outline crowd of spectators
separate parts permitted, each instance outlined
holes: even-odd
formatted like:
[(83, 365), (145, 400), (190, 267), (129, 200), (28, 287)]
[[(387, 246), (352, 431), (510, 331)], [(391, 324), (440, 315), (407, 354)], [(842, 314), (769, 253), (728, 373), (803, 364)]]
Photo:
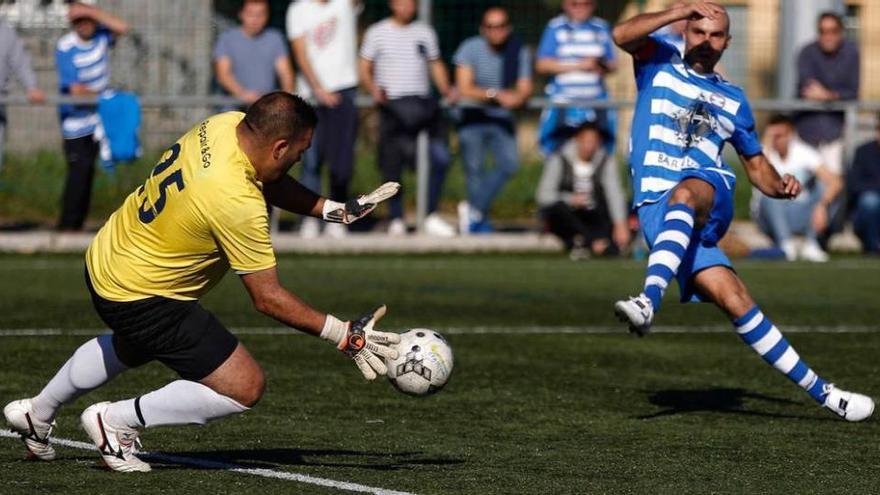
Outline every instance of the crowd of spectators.
[[(562, 240), (574, 258), (626, 253), (633, 236), (615, 148), (616, 112), (594, 104), (609, 99), (605, 78), (619, 67), (607, 22), (595, 15), (598, 0), (561, 0), (561, 14), (548, 22), (534, 53), (517, 34), (505, 7), (490, 7), (481, 16), (477, 35), (462, 41), (451, 57), (455, 77), (451, 79), (433, 27), (416, 19), (417, 0), (389, 0), (390, 16), (368, 27), (359, 46), (357, 28), (363, 0), (294, 0), (286, 12), (286, 34), (269, 26), (270, 10), (267, 0), (244, 0), (238, 13), (239, 25), (219, 34), (212, 53), (218, 87), (241, 103), (230, 109), (244, 109), (263, 94), (277, 90), (296, 92), (313, 101), (321, 120), (302, 165), (302, 184), (337, 201), (347, 201), (355, 164), (355, 144), (358, 131), (357, 89), (362, 88), (374, 100), (379, 118), (377, 162), (383, 180), (400, 181), (405, 169), (415, 166), (418, 135), (426, 130), (430, 163), (426, 231), (433, 236), (478, 235), (495, 231), (491, 216), (493, 201), (520, 167), (516, 111), (525, 106), (534, 89), (533, 72), (546, 78), (545, 94), (553, 105), (542, 112), (536, 137), (545, 162), (535, 196), (544, 227)], [(843, 162), (843, 113), (838, 111), (812, 111), (771, 117), (764, 130), (765, 153), (780, 173), (793, 173), (807, 186), (798, 201), (781, 202), (753, 194), (753, 218), (786, 259), (825, 261), (827, 239), (851, 219), (866, 252), (880, 253), (880, 136), (859, 148), (848, 169)], [(71, 30), (57, 41), (56, 58), (60, 94), (78, 96), (97, 95), (106, 89), (110, 80), (108, 55), (116, 39), (129, 31), (127, 22), (97, 7), (72, 2), (69, 13)], [(798, 97), (823, 103), (858, 99), (860, 54), (855, 44), (846, 39), (842, 17), (826, 12), (817, 19), (817, 40), (804, 46), (796, 60)], [(59, 106), (64, 153), (68, 167), (58, 228), (63, 231), (81, 230), (87, 214), (101, 123), (92, 104)], [(5, 93), (10, 78), (18, 79), (33, 104), (44, 101), (22, 44), (12, 29), (0, 25), (0, 89)], [(455, 127), (466, 183), (466, 199), (458, 205), (458, 225), (446, 221), (437, 211), (451, 159), (449, 132)], [(388, 235), (407, 235), (402, 194), (389, 201)], [(655, 34), (683, 49), (683, 22)], [(299, 226), (302, 237), (321, 235), (321, 224), (306, 220)], [(344, 224), (325, 227), (323, 234), (337, 239), (348, 234)], [(5, 112), (0, 107), (0, 168), (2, 159)], [(322, 192), (321, 169), (326, 163), (329, 174), (329, 190)]]

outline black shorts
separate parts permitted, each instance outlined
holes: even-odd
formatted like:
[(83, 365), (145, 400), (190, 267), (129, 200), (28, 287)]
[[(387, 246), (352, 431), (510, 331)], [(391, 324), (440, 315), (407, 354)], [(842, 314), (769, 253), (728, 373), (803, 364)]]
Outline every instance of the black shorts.
[(86, 269), (85, 278), (95, 309), (103, 321), (113, 332), (112, 340), (115, 352), (122, 363), (129, 367), (137, 367), (156, 359), (176, 372), (185, 380), (199, 381), (217, 369), (233, 352), (238, 344), (237, 338), (223, 326), (213, 314), (206, 310), (196, 301), (181, 301), (158, 296), (130, 302), (116, 302), (105, 299), (96, 293)]

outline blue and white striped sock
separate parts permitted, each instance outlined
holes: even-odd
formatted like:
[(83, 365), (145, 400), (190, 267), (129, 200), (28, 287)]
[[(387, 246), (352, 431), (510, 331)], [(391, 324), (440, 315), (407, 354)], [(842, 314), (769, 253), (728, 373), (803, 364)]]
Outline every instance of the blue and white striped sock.
[(665, 215), (661, 233), (657, 236), (649, 257), (644, 289), (645, 295), (651, 300), (654, 311), (658, 310), (664, 293), (670, 281), (675, 275), (688, 248), (694, 225), (694, 211), (686, 205), (680, 204), (671, 205)]
[(820, 404), (824, 403), (825, 396), (823, 392), (825, 381), (809, 368), (783, 335), (761, 311), (756, 305), (744, 315), (734, 321), (737, 332), (744, 342), (751, 346), (767, 363), (771, 365), (805, 390)]

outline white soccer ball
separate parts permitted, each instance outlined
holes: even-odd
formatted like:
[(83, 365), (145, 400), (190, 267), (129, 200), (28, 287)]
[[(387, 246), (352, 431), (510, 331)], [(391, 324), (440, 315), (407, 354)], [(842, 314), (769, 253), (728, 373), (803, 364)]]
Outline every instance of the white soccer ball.
[(400, 343), (396, 345), (399, 355), (397, 359), (385, 361), (388, 368), (387, 375), (389, 380), (395, 388), (407, 394), (421, 396), (430, 395), (442, 389), (447, 382), (453, 369), (453, 355), (452, 350), (445, 338), (438, 332), (428, 329), (411, 329), (402, 334)]

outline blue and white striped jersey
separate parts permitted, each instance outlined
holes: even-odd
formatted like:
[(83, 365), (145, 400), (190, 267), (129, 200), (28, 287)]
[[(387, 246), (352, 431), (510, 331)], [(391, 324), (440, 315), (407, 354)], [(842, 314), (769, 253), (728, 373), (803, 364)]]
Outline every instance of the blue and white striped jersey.
[[(590, 57), (601, 59), (605, 63), (613, 62), (616, 58), (610, 27), (606, 21), (597, 17), (593, 17), (582, 23), (574, 24), (564, 14), (551, 19), (544, 31), (537, 52), (536, 58), (554, 58), (563, 61), (576, 61)], [(598, 71), (572, 71), (551, 77), (546, 87), (546, 94), (551, 98), (564, 100), (577, 99), (607, 99), (607, 94), (603, 77)]]
[(653, 37), (651, 42), (643, 51), (645, 57), (635, 58), (635, 74), (638, 92), (631, 130), (630, 149), (630, 165), (633, 178), (634, 206), (658, 201), (665, 193), (679, 183), (690, 169), (714, 170), (725, 175), (733, 175), (730, 167), (723, 162), (721, 154), (725, 143), (730, 142), (739, 154), (749, 157), (762, 153), (762, 149), (756, 133), (753, 114), (742, 89), (726, 81), (716, 74), (702, 75), (687, 67), (677, 47)]
[[(56, 63), (58, 74), (59, 90), (61, 94), (69, 94), (71, 84), (82, 84), (92, 91), (100, 92), (108, 87), (110, 75), (109, 68), (109, 50), (113, 43), (113, 34), (105, 28), (100, 27), (91, 40), (85, 41), (79, 38), (75, 32), (70, 32), (61, 37), (56, 44)], [(59, 112), (61, 121), (62, 135), (66, 140), (93, 134), (98, 121), (95, 105), (60, 105)]]

